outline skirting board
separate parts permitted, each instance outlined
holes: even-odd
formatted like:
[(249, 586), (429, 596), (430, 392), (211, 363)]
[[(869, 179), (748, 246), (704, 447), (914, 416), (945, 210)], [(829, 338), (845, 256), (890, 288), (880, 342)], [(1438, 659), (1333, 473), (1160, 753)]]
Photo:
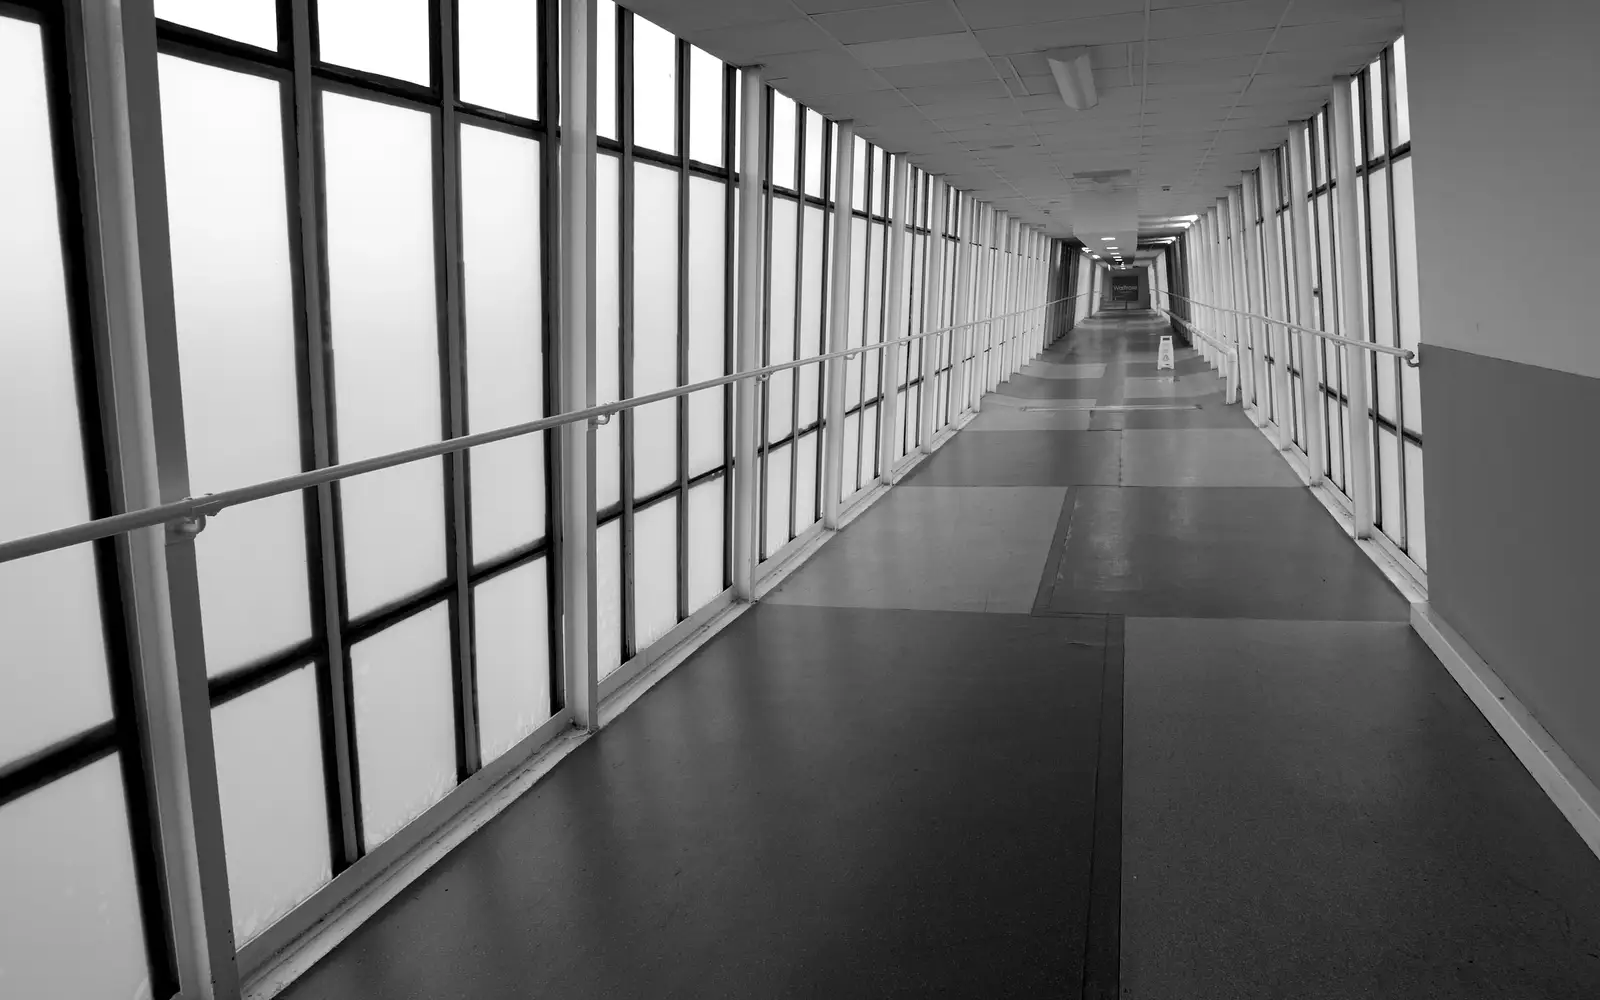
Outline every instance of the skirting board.
[[(454, 804), (447, 799), (435, 807), (453, 814), (433, 828), (412, 833), (418, 839), (364, 882), (342, 894), (326, 913), (314, 919), (303, 933), (294, 934), (251, 969), (242, 994), (245, 1000), (270, 1000), (297, 979), (443, 857), (513, 803), (592, 734), (571, 728), (568, 714), (564, 712), (526, 740), (534, 747), (523, 761), (512, 764), (515, 748), (499, 763), (507, 772), (501, 775), (480, 772), (475, 778), (491, 780), (467, 802)], [(731, 599), (731, 591), (726, 591), (658, 644), (619, 670), (633, 669), (636, 673), (621, 680), (600, 703), (600, 725), (603, 729), (645, 693), (751, 607)], [(837, 532), (823, 531), (820, 525), (793, 540), (760, 570), (756, 599), (768, 593), (802, 565)], [(862, 490), (841, 510), (841, 530), (888, 494), (892, 486), (881, 483)], [(971, 410), (933, 437), (933, 451), (938, 450), (976, 416)], [(929, 456), (915, 448), (893, 472), (896, 482)], [(335, 891), (331, 882), (323, 891)]]
[(1413, 627), (1595, 855), (1600, 858), (1600, 791), (1476, 652), (1425, 602), (1412, 604), (1411, 623)]

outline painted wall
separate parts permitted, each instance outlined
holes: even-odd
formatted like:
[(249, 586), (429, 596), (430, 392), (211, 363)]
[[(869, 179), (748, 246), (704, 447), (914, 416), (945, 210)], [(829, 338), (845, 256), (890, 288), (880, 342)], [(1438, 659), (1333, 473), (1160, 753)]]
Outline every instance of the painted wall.
[(1600, 424), (1600, 322), (1593, 291), (1600, 269), (1600, 202), (1592, 178), (1600, 147), (1600, 66), (1591, 49), (1600, 32), (1600, 4), (1555, 0), (1406, 0), (1406, 34), (1414, 156), (1422, 351), (1421, 371), (1430, 603), (1495, 670), (1590, 778), (1600, 778), (1600, 664), (1591, 621), (1600, 592), (1600, 491), (1594, 435)]
[(1595, 184), (1595, 163), (1600, 160), (1600, 62), (1594, 47), (1600, 36), (1600, 3), (1565, 0), (1407, 0), (1405, 11), (1415, 177), (1415, 201), (1424, 341), (1503, 359), (1600, 378), (1600, 314), (1591, 292), (1600, 272), (1600, 197)]

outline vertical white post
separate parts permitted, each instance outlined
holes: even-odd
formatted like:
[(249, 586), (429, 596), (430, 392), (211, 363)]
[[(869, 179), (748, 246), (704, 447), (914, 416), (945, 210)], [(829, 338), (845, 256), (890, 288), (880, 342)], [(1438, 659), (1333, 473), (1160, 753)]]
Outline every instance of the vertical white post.
[(968, 237), (972, 230), (974, 200), (958, 193), (958, 225), (954, 274), (955, 296), (952, 321), (962, 325), (952, 332), (953, 353), (951, 374), (953, 398), (952, 419), (970, 409), (976, 409), (976, 400), (967, 381), (971, 375), (966, 360), (971, 342), (972, 294), (971, 270), (972, 256)]
[[(854, 122), (845, 119), (837, 125), (834, 203), (831, 220), (832, 232), (830, 292), (828, 319), (828, 349), (830, 353), (844, 350), (847, 346), (851, 247)], [(825, 529), (836, 530), (839, 526), (844, 426), (844, 358), (825, 362), (826, 424), (824, 428), (823, 521)]]
[(979, 233), (984, 246), (983, 262), (981, 314), (984, 318), (982, 334), (986, 350), (984, 366), (983, 389), (985, 393), (994, 391), (999, 382), (998, 346), (996, 342), (996, 325), (992, 318), (996, 312), (998, 259), (994, 248), (997, 244), (999, 227), (998, 212), (986, 203)]
[[(1266, 250), (1267, 314), (1286, 321), (1290, 318), (1285, 284), (1283, 251), (1278, 232), (1278, 209), (1282, 202), (1277, 164), (1272, 150), (1264, 150), (1260, 159), (1260, 171), (1265, 217), (1263, 237)], [(1288, 450), (1292, 446), (1293, 403), (1290, 397), (1289, 365), (1291, 357), (1288, 327), (1269, 325), (1267, 339), (1274, 362), (1272, 371), (1278, 418), (1277, 443), (1280, 450)]]
[[(595, 398), (594, 340), (595, 252), (595, 69), (596, 9), (594, 0), (563, 0), (561, 46), (565, 54), (560, 165), (561, 204), (557, 207), (561, 248), (557, 304), (560, 369), (559, 405), (568, 411), (593, 405)], [(597, 665), (594, 482), (594, 427), (585, 422), (565, 425), (560, 431), (562, 547), (563, 651), (568, 704), (578, 725), (592, 731), (599, 727)]]
[[(1257, 184), (1253, 173), (1245, 171), (1241, 199), (1241, 232), (1245, 279), (1242, 285), (1247, 304), (1245, 311), (1256, 314), (1265, 314), (1264, 297), (1261, 286), (1260, 245), (1256, 237), (1256, 225), (1258, 198)], [(1266, 422), (1268, 409), (1260, 383), (1265, 364), (1265, 353), (1261, 321), (1247, 318), (1246, 323), (1251, 351), (1251, 384), (1256, 400), (1258, 422)]]
[[(940, 177), (931, 177), (929, 253), (927, 259), (927, 272), (923, 285), (925, 329), (934, 330), (946, 325), (942, 308), (944, 292), (944, 232), (946, 228), (947, 187)], [(934, 421), (937, 404), (935, 388), (938, 364), (942, 346), (950, 342), (949, 334), (926, 337), (922, 339), (922, 384), (917, 415), (919, 450), (924, 454), (932, 454)]]
[(1225, 363), (1228, 383), (1225, 401), (1232, 404), (1241, 402), (1241, 375), (1238, 355), (1233, 345), (1232, 326), (1232, 314), (1224, 311), (1231, 303), (1227, 250), (1229, 243), (1227, 235), (1227, 203), (1225, 198), (1220, 200), (1213, 211), (1212, 232), (1215, 242), (1212, 253), (1214, 301), (1215, 335), (1226, 347)]
[[(1310, 240), (1309, 167), (1305, 143), (1305, 128), (1303, 124), (1290, 130), (1288, 140), (1290, 172), (1290, 219), (1292, 226), (1300, 325), (1310, 327), (1315, 325), (1316, 304)], [(1322, 482), (1326, 461), (1323, 422), (1323, 399), (1320, 387), (1320, 357), (1322, 353), (1318, 338), (1308, 333), (1301, 333), (1301, 392), (1305, 423), (1305, 449), (1308, 460), (1309, 485), (1314, 486)]]
[[(740, 135), (741, 162), (738, 199), (736, 370), (744, 373), (760, 366), (762, 290), (762, 244), (763, 122), (766, 104), (761, 67), (749, 67), (741, 70)], [(756, 533), (759, 474), (756, 455), (758, 386), (752, 377), (735, 383), (735, 422), (733, 578), (736, 598), (747, 602), (754, 599), (753, 575), (757, 556)]]
[[(1006, 313), (1007, 293), (1007, 250), (1008, 221), (1006, 213), (997, 210), (993, 213), (994, 227), (995, 264), (993, 279), (994, 297), (990, 310), (991, 316), (1002, 316)], [(1009, 377), (1009, 370), (1006, 366), (1006, 336), (1008, 328), (1005, 320), (995, 320), (992, 324), (993, 351), (995, 358), (995, 370), (994, 385), (995, 389)]]
[[(172, 275), (154, 11), (150, 0), (126, 0), (118, 6), (86, 1), (81, 6), (84, 46), (81, 78), (87, 100), (79, 130), (93, 135), (88, 225), (94, 229), (92, 279), (98, 284), (95, 321), (104, 326), (109, 356), (101, 362), (110, 383), (120, 490), (114, 501), (124, 511), (184, 499), (190, 493)], [(240, 994), (216, 768), (195, 546), (196, 524), (191, 531), (163, 525), (129, 533), (126, 544), (138, 700), (147, 717), (152, 782), (181, 993), (206, 1000), (235, 1000)]]
[(1006, 322), (1006, 377), (1008, 381), (1020, 368), (1018, 340), (1022, 317), (1014, 314), (1020, 309), (1022, 264), (1021, 227), (1020, 220), (1012, 218), (1008, 220), (1005, 244), (1008, 250), (1006, 277), (1006, 295), (1004, 311), (1010, 317)]
[[(1366, 310), (1360, 278), (1360, 225), (1356, 195), (1353, 107), (1348, 76), (1334, 79), (1333, 96), (1335, 133), (1331, 143), (1334, 162), (1340, 297), (1343, 304), (1341, 335), (1360, 341), (1367, 341)], [(1340, 348), (1347, 360), (1346, 391), (1349, 403), (1351, 469), (1348, 483), (1354, 507), (1355, 538), (1370, 538), (1373, 528), (1373, 508), (1372, 423), (1368, 400), (1367, 378), (1371, 365), (1367, 352), (1351, 348)]]
[(905, 154), (892, 154), (890, 203), (888, 209), (888, 267), (884, 335), (889, 346), (884, 349), (880, 373), (883, 402), (880, 407), (878, 434), (880, 461), (880, 482), (890, 486), (895, 482), (894, 469), (896, 463), (895, 444), (899, 405), (897, 388), (904, 331), (905, 265), (908, 165)]
[(1248, 329), (1243, 317), (1239, 315), (1248, 305), (1245, 294), (1246, 280), (1243, 250), (1242, 221), (1242, 193), (1239, 185), (1229, 187), (1225, 208), (1228, 227), (1227, 260), (1228, 274), (1228, 293), (1231, 323), (1231, 335), (1240, 371), (1241, 407), (1247, 411), (1253, 408), (1254, 386), (1247, 351)]

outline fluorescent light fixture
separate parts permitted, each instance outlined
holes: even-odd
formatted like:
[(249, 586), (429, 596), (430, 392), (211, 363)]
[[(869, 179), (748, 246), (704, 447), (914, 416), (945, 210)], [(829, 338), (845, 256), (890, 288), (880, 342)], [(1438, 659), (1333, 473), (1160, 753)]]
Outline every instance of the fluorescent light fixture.
[(1063, 99), (1067, 106), (1080, 111), (1095, 107), (1098, 102), (1098, 96), (1093, 77), (1090, 55), (1088, 47), (1079, 47), (1052, 50), (1044, 53)]
[(1115, 238), (1116, 237), (1111, 237), (1108, 236), (1099, 238), (1103, 241), (1110, 241), (1110, 240)]

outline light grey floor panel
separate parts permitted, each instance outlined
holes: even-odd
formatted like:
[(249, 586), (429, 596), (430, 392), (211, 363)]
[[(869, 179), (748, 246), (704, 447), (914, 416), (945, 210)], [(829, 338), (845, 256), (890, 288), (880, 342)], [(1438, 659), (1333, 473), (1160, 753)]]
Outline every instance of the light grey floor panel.
[(1002, 433), (958, 434), (907, 477), (905, 486), (1069, 486), (1085, 484), (1116, 485), (1120, 472), (1120, 450), (1115, 433), (1022, 430)]
[(1085, 379), (1097, 379), (1103, 377), (1107, 366), (1103, 363), (1064, 363), (1041, 360), (1035, 360), (1022, 368), (1021, 374), (1042, 378)]
[(1218, 429), (1197, 430), (1181, 429), (1163, 430), (1131, 429), (1122, 431), (1122, 485), (1140, 487), (1300, 487), (1300, 479), (1259, 431)]
[(1593, 998), (1600, 995), (1600, 871), (1598, 862), (1405, 623), (1152, 619), (1126, 620), (1124, 820), (1121, 996), (1134, 1000), (1347, 1000), (1351, 998)]
[[(1065, 400), (1049, 401), (1058, 405), (1081, 404), (1084, 408), (1076, 410), (1063, 409), (1046, 411), (1025, 409), (1020, 406), (1002, 406), (990, 407), (986, 398), (983, 410), (964, 428), (964, 432), (1049, 430), (1068, 431), (1088, 431), (1092, 420), (1094, 400)], [(1018, 400), (1023, 403), (1035, 403), (1038, 401)]]
[(764, 600), (778, 604), (943, 611), (1027, 613), (1033, 608), (1039, 576), (1043, 571), (1067, 491), (1059, 487), (929, 487), (894, 490), (816, 555)]
[(1160, 375), (1149, 377), (1128, 376), (1124, 383), (1124, 392), (1127, 397), (1158, 398), (1185, 398), (1212, 394), (1220, 389), (1214, 377), (1199, 375), (1175, 375), (1171, 372), (1164, 372)]

